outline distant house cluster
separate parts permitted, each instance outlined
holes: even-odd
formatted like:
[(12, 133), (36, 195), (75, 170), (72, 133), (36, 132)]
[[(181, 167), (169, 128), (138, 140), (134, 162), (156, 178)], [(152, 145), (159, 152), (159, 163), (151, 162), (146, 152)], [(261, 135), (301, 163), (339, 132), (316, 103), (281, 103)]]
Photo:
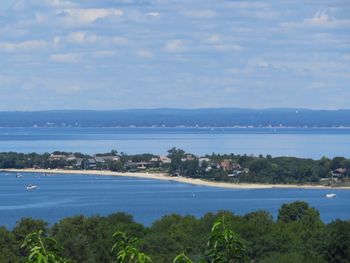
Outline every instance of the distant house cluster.
[(98, 154), (91, 156), (78, 157), (73, 154), (51, 154), (49, 158), (50, 164), (56, 163), (59, 167), (69, 169), (88, 169), (95, 170), (108, 169), (113, 168), (114, 164), (118, 164), (118, 170), (133, 171), (140, 171), (145, 170), (149, 168), (155, 168), (163, 166), (171, 163), (171, 159), (165, 156), (155, 156), (147, 160), (141, 160), (135, 161), (131, 159), (125, 158), (119, 155), (108, 155)]
[[(51, 164), (56, 163), (59, 167), (69, 169), (80, 169), (103, 170), (101, 169), (117, 170), (133, 172), (144, 171), (152, 168), (157, 169), (168, 168), (172, 161), (170, 157), (153, 155), (151, 157), (147, 155), (145, 158), (138, 158), (138, 160), (134, 160), (131, 155), (129, 158), (124, 156), (118, 155), (98, 154), (91, 156), (77, 156), (74, 154), (51, 154), (49, 160)], [(206, 173), (210, 173), (214, 170), (221, 170), (229, 177), (235, 178), (242, 174), (248, 173), (250, 169), (241, 167), (239, 164), (229, 159), (219, 160), (221, 161), (213, 160), (207, 157), (201, 157), (191, 154), (186, 154), (181, 158), (181, 162), (184, 163), (194, 161), (198, 164), (198, 169), (200, 169)], [(171, 174), (174, 176), (181, 175), (181, 171), (176, 171)]]

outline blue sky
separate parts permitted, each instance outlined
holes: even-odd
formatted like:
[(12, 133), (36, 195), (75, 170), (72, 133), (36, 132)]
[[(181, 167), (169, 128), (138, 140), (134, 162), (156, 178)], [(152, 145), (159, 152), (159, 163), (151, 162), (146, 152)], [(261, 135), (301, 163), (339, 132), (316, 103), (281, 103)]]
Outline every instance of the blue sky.
[(275, 107), (298, 107), (320, 109), (349, 108), (350, 88), (350, 0), (259, 1), (205, 0), (1, 0), (0, 8), (0, 110), (88, 109), (156, 108), (161, 107), (185, 108), (220, 107), (268, 108)]

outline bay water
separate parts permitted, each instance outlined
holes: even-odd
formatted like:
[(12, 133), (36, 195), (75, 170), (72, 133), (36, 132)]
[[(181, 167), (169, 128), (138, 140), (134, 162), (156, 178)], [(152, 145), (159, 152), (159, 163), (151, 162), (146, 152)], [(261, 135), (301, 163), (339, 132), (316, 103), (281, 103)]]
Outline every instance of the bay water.
[[(297, 201), (305, 201), (320, 211), (322, 220), (328, 222), (337, 219), (350, 220), (350, 190), (288, 189), (227, 189), (174, 182), (126, 177), (65, 174), (46, 176), (34, 173), (22, 173), (23, 178), (16, 178), (15, 174), (0, 173), (0, 225), (12, 228), (21, 217), (31, 217), (45, 220), (51, 224), (64, 217), (82, 214), (87, 216), (92, 215), (106, 215), (117, 212), (124, 212), (132, 214), (137, 222), (148, 225), (165, 215), (175, 213), (183, 215), (193, 215), (199, 217), (208, 212), (213, 212), (221, 210), (227, 210), (242, 215), (253, 211), (262, 210), (268, 211), (276, 218), (279, 209), (282, 204)], [(38, 185), (39, 189), (31, 190), (25, 190), (28, 184)], [(331, 192), (337, 194), (336, 198), (325, 198), (326, 194)]]

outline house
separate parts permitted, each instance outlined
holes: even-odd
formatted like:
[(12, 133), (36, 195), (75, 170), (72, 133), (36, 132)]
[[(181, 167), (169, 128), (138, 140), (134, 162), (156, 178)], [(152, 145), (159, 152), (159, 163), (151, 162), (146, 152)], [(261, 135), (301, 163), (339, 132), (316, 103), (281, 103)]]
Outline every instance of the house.
[(209, 167), (206, 167), (205, 171), (208, 172), (210, 172), (213, 168), (211, 166), (207, 166)]
[(181, 159), (182, 162), (189, 161), (193, 161), (197, 159), (197, 157), (191, 154), (187, 154), (189, 155), (185, 155), (187, 156)]
[(160, 162), (160, 157), (152, 157), (149, 162), (155, 163)]
[(242, 174), (246, 174), (249, 173), (249, 168), (240, 169), (242, 168), (238, 165), (239, 166), (235, 166), (236, 168), (235, 167), (229, 175), (228, 173), (228, 177), (237, 177)]
[(67, 156), (65, 155), (55, 154), (51, 154), (49, 158), (50, 163), (52, 161), (54, 161), (67, 160)]
[(87, 164), (88, 168), (93, 169), (95, 169), (97, 165), (96, 160), (94, 158), (90, 158), (88, 159), (87, 160)]
[(95, 156), (94, 158), (96, 162), (97, 165), (103, 165), (107, 162), (106, 161), (103, 157), (98, 156)]
[(82, 167), (84, 163), (84, 159), (82, 158), (76, 158), (76, 162), (74, 166), (80, 168)]
[(120, 160), (120, 156), (114, 155), (108, 155), (106, 156), (100, 156), (100, 158), (101, 158), (106, 162), (118, 161)]
[(335, 178), (341, 178), (345, 176), (347, 172), (348, 171), (344, 168), (338, 168), (332, 171), (331, 172), (332, 177)]
[(68, 161), (72, 162), (76, 161), (77, 158), (72, 154), (70, 155), (65, 159)]
[(220, 163), (220, 168), (224, 170), (224, 171), (239, 170), (241, 169), (241, 166), (237, 163), (232, 163), (231, 160), (226, 159), (224, 160)]
[(165, 156), (160, 156), (159, 159), (162, 164), (170, 164), (171, 163), (171, 159)]
[(224, 170), (224, 171), (228, 171), (231, 170), (231, 161), (227, 159), (223, 160), (220, 164), (220, 168)]
[(146, 167), (150, 164), (147, 162), (138, 162), (137, 165), (137, 169), (142, 170), (144, 170), (148, 168)]

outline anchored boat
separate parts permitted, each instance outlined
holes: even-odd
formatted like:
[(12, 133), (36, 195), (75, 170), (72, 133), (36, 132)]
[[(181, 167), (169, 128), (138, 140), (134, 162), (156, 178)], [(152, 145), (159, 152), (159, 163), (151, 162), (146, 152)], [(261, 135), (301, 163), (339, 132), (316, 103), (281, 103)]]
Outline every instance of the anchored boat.
[(331, 194), (326, 194), (326, 198), (333, 198), (337, 197), (337, 195), (333, 193), (329, 193)]
[(38, 188), (38, 186), (30, 184), (25, 188), (28, 190), (33, 190)]

